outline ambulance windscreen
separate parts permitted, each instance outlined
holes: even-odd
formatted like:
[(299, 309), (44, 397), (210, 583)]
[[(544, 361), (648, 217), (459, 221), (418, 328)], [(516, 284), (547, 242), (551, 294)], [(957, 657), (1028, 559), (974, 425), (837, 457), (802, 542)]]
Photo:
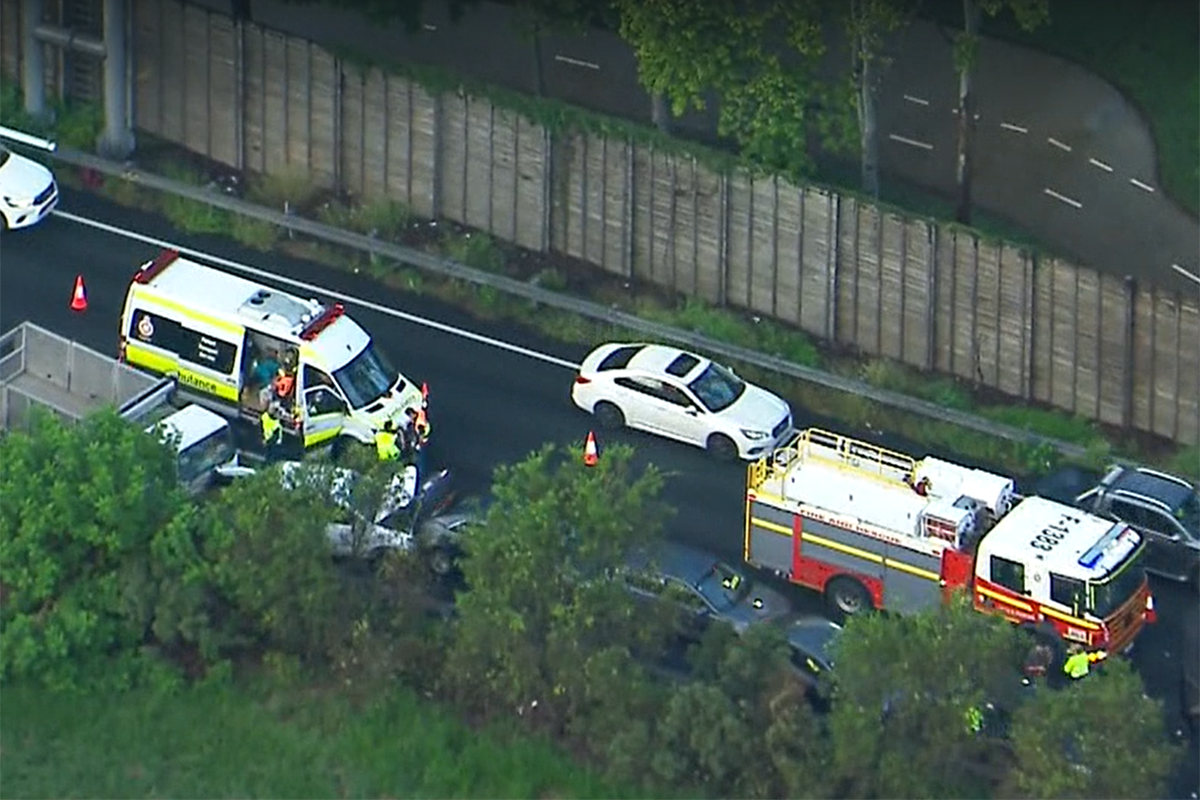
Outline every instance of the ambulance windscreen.
[(375, 348), (373, 343), (369, 343), (362, 352), (343, 367), (333, 373), (335, 381), (345, 394), (353, 409), (360, 409), (376, 401), (391, 389), (399, 375), (382, 353)]

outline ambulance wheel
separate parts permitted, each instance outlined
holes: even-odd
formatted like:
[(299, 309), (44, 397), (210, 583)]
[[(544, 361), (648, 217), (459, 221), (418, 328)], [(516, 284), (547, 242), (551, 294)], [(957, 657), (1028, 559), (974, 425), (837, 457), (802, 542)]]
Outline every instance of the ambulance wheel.
[(606, 401), (601, 401), (593, 408), (593, 413), (602, 428), (609, 431), (618, 430), (624, 427), (626, 422), (623, 412), (615, 405)]
[(354, 466), (356, 463), (375, 455), (374, 448), (350, 436), (340, 436), (333, 442), (331, 454), (335, 463), (343, 465)]
[(825, 591), (825, 598), (831, 612), (843, 618), (871, 611), (874, 607), (870, 594), (859, 580), (848, 577), (842, 576), (832, 579), (827, 585)]

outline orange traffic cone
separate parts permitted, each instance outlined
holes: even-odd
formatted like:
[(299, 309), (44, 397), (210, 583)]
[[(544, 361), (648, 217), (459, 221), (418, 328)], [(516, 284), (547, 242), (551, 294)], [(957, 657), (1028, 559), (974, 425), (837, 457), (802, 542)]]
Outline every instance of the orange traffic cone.
[(421, 387), (422, 403), (423, 407), (427, 407), (428, 403), (429, 393), (428, 387), (426, 382), (423, 382)]
[(589, 431), (585, 444), (584, 458), (583, 459), (585, 466), (592, 467), (598, 463), (598, 449), (596, 439), (593, 432)]
[(84, 311), (87, 307), (87, 303), (86, 292), (82, 276), (77, 274), (70, 305), (70, 308), (75, 311)]

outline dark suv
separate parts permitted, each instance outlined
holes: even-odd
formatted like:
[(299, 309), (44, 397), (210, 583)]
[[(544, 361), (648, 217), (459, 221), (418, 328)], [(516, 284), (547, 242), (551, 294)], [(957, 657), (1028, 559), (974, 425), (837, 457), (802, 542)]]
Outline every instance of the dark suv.
[(1174, 580), (1200, 582), (1200, 496), (1193, 485), (1187, 480), (1148, 468), (1115, 466), (1111, 468), (1099, 484), (1076, 498), (1076, 505), (1088, 511), (1112, 519), (1123, 521), (1143, 533), (1148, 543), (1146, 570)]

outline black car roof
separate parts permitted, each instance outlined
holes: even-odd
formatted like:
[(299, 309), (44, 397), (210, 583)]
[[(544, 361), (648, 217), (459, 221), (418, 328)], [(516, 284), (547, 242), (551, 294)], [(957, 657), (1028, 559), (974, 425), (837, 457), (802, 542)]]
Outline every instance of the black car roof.
[(1121, 473), (1113, 483), (1111, 489), (1117, 492), (1127, 492), (1152, 498), (1164, 503), (1173, 511), (1183, 506), (1196, 491), (1189, 485), (1181, 480), (1175, 480), (1158, 474), (1137, 469), (1127, 469)]

